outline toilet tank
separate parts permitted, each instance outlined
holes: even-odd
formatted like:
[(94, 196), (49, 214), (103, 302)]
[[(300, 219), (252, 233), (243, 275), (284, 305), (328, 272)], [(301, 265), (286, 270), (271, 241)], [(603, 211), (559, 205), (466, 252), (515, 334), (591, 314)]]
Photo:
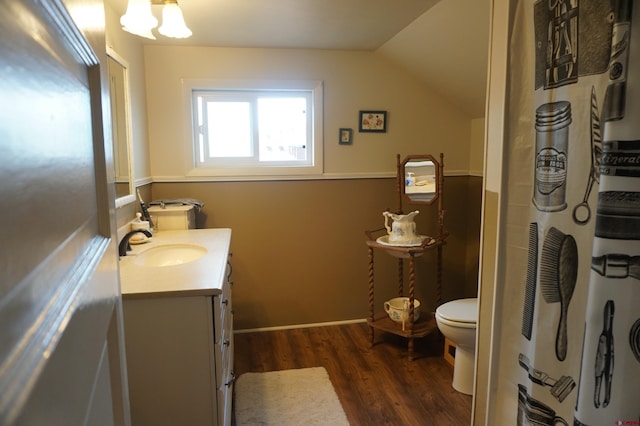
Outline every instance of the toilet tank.
[(193, 205), (167, 205), (163, 208), (160, 206), (152, 206), (148, 208), (150, 214), (154, 225), (157, 230), (178, 230), (195, 229), (195, 210)]

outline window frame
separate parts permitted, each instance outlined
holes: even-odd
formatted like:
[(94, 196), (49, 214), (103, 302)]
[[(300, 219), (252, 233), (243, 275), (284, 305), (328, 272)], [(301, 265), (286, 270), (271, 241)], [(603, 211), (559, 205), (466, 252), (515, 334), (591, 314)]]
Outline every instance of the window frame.
[[(267, 178), (323, 175), (323, 82), (316, 80), (237, 80), (215, 79), (182, 79), (185, 117), (185, 137), (188, 153), (187, 176), (196, 177), (245, 178), (262, 177)], [(197, 112), (193, 91), (207, 91), (210, 90), (235, 90), (285, 92), (290, 91), (306, 91), (311, 92), (311, 146), (307, 149), (310, 157), (310, 165), (290, 165), (280, 162), (267, 163), (258, 166), (242, 167), (227, 166), (221, 167), (213, 167), (199, 164), (197, 144)]]

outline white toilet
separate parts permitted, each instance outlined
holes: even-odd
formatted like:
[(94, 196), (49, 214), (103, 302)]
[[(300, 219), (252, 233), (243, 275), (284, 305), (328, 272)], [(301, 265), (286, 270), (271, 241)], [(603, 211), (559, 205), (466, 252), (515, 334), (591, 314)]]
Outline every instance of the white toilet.
[(443, 304), (436, 309), (435, 317), (438, 328), (445, 337), (456, 345), (453, 381), (452, 385), (454, 389), (462, 393), (469, 395), (473, 393), (476, 336), (476, 328), (478, 313), (478, 307), (477, 298), (464, 299), (454, 300)]

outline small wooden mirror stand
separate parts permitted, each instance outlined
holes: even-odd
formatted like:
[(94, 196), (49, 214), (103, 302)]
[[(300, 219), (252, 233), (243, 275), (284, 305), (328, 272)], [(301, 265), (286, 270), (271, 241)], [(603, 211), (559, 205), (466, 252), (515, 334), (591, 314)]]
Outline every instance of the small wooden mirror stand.
[[(437, 254), (435, 300), (436, 306), (441, 305), (442, 291), (441, 287), (442, 275), (442, 250), (448, 234), (444, 229), (443, 188), (443, 153), (438, 162), (432, 155), (408, 155), (401, 163), (399, 153), (397, 159), (398, 214), (403, 215), (403, 200), (405, 204), (431, 205), (436, 204), (438, 216), (437, 235), (424, 237), (422, 243), (408, 246), (389, 244), (383, 237), (387, 235), (387, 228), (364, 231), (367, 237), (369, 277), (369, 315), (367, 322), (370, 328), (371, 346), (375, 345), (375, 329), (407, 338), (409, 359), (414, 360), (414, 339), (424, 337), (438, 328), (432, 312), (420, 312), (419, 318), (414, 321), (415, 299), (415, 259), (430, 251), (435, 250)], [(381, 250), (398, 259), (398, 297), (405, 297), (409, 298), (408, 319), (400, 323), (393, 321), (384, 310), (376, 312), (374, 293), (374, 250)], [(404, 260), (408, 260), (408, 294), (405, 296), (404, 279)]]

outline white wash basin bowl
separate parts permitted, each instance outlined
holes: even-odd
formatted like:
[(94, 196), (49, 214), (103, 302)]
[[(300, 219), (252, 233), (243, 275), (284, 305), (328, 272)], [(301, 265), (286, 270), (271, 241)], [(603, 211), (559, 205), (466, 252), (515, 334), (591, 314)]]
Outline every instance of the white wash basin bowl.
[(158, 267), (162, 267), (180, 265), (195, 261), (201, 258), (208, 252), (205, 247), (195, 244), (166, 244), (150, 248), (139, 254), (135, 258), (134, 263), (141, 266)]

